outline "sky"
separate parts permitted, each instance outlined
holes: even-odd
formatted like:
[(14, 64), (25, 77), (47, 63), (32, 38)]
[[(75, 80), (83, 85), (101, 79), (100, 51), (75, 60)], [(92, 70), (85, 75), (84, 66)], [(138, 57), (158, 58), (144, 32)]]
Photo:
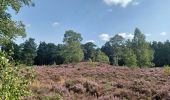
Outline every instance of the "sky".
[(96, 44), (100, 47), (107, 41), (117, 33), (125, 38), (129, 39), (133, 38), (134, 29), (137, 27), (145, 34), (148, 41), (165, 41), (170, 39), (170, 0), (33, 0), (35, 4), (35, 7), (23, 7), (20, 12), (17, 16), (13, 11), (9, 9), (9, 12), (11, 12), (14, 20), (20, 20), (24, 22), (26, 26), (27, 34), (27, 38), (23, 39), (20, 38), (16, 39), (16, 43), (21, 43), (30, 37), (35, 38), (36, 42), (40, 44), (40, 41), (44, 41), (48, 43), (53, 43), (57, 44), (62, 43), (63, 38), (65, 31), (69, 30), (73, 30), (76, 32), (81, 33), (83, 39), (82, 43), (90, 42), (94, 42)]

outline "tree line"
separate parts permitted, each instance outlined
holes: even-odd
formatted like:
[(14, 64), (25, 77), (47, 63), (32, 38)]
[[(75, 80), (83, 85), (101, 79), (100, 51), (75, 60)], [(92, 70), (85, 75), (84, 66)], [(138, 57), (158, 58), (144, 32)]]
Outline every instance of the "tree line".
[(131, 39), (126, 39), (119, 35), (116, 35), (113, 37), (100, 48), (97, 48), (97, 47), (94, 43), (90, 42), (83, 44), (81, 44), (81, 43), (83, 39), (80, 33), (74, 32), (76, 31), (70, 30), (65, 32), (63, 40), (63, 44), (60, 44), (56, 45), (53, 43), (40, 42), (39, 46), (35, 43), (35, 39), (31, 38), (30, 38), (23, 43), (19, 45), (13, 42), (12, 41), (1, 47), (1, 49), (11, 55), (14, 61), (31, 66), (34, 65), (50, 65), (57, 64), (57, 65), (66, 63), (79, 63), (77, 62), (92, 60), (90, 61), (97, 62), (108, 63), (112, 65), (119, 66), (140, 67), (161, 67), (165, 65), (170, 65), (170, 43), (169, 41), (163, 42), (147, 42), (144, 34), (137, 28), (136, 27), (134, 34), (134, 38), (130, 40)]

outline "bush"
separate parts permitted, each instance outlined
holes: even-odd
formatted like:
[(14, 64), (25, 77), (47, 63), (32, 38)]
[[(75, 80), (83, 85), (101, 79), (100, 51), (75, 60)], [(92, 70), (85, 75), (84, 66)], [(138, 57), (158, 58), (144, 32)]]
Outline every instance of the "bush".
[(83, 85), (85, 89), (86, 87), (86, 92), (93, 96), (97, 96), (98, 97), (99, 96), (98, 87), (99, 87), (98, 84), (90, 81), (86, 81)]
[(97, 63), (92, 61), (90, 58), (87, 63), (90, 67), (96, 67), (97, 65)]
[[(34, 76), (33, 76), (32, 72), (30, 73), (24, 73), (22, 69), (21, 71), (21, 68), (16, 66), (13, 66), (13, 64), (9, 63), (9, 59), (7, 59), (11, 57), (7, 57), (5, 53), (1, 51), (0, 52), (0, 99), (3, 100), (18, 100), (25, 96), (27, 96), (31, 95), (31, 93), (28, 88), (28, 86), (31, 82)], [(30, 70), (28, 69), (26, 70), (24, 70), (28, 72)]]
[(67, 80), (65, 83), (66, 88), (68, 88), (72, 87), (75, 83), (75, 81), (71, 80)]
[(170, 75), (170, 66), (166, 65), (166, 67), (165, 65), (163, 70), (165, 75)]
[(44, 100), (62, 100), (62, 96), (58, 94), (54, 95), (56, 96), (49, 97), (47, 96), (42, 99)]
[(109, 63), (109, 59), (107, 55), (104, 54), (101, 50), (97, 50), (96, 52), (94, 61), (102, 63), (107, 63), (108, 64)]

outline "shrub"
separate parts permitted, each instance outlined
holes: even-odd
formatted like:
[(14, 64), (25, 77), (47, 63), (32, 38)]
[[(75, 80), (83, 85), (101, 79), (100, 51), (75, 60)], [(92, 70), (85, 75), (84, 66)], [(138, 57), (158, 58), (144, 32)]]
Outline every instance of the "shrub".
[(104, 85), (104, 91), (110, 91), (114, 88), (113, 87), (111, 84), (107, 83)]
[(76, 84), (69, 89), (71, 90), (75, 93), (81, 94), (85, 92), (86, 90), (83, 86), (82, 84)]
[(90, 67), (96, 67), (97, 65), (97, 63), (92, 61), (90, 58), (87, 63)]
[(65, 83), (66, 88), (68, 88), (72, 87), (75, 83), (73, 80), (67, 80)]
[(101, 50), (97, 50), (95, 54), (95, 58), (94, 61), (102, 63), (107, 63), (108, 64), (109, 63), (109, 59), (107, 55), (104, 54)]
[(90, 94), (90, 95), (97, 96), (98, 98), (99, 95), (98, 90), (98, 86), (99, 88), (98, 84), (90, 81), (87, 81), (83, 84), (86, 89), (86, 92)]
[(56, 96), (49, 96), (43, 97), (43, 100), (62, 100), (62, 96), (58, 94), (54, 95)]
[(166, 65), (166, 67), (165, 65), (163, 70), (165, 75), (170, 75), (170, 66)]
[[(9, 59), (7, 59), (11, 57), (7, 57), (5, 53), (1, 51), (0, 52), (0, 99), (3, 100), (18, 100), (25, 96), (31, 95), (31, 93), (29, 89), (28, 90), (28, 86), (31, 82), (33, 78), (33, 75), (31, 71), (31, 74), (27, 73), (23, 73), (23, 72), (20, 67), (14, 66), (12, 65), (14, 64), (9, 63)], [(29, 70), (30, 69), (25, 70), (28, 72)]]

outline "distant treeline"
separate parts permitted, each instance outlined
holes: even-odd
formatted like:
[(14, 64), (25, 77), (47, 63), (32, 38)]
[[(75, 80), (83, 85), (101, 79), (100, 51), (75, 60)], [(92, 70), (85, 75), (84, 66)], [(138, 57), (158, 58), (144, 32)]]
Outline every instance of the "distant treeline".
[(13, 42), (9, 42), (5, 45), (2, 46), (1, 49), (11, 55), (13, 60), (17, 62), (31, 66), (32, 65), (48, 65), (70, 63), (75, 63), (83, 61), (89, 61), (107, 63), (118, 66), (140, 67), (161, 67), (165, 65), (170, 65), (170, 43), (169, 41), (163, 42), (157, 42), (155, 41), (150, 43), (146, 41), (145, 36), (138, 28), (136, 28), (134, 33), (134, 37), (132, 40), (128, 39), (124, 39), (121, 35), (116, 35), (113, 37), (100, 48), (96, 48), (98, 47), (94, 44), (95, 43), (89, 42), (85, 44), (81, 44), (82, 38), (80, 33), (75, 32), (71, 30), (65, 32), (63, 42), (63, 44), (60, 44), (56, 45), (53, 43), (48, 43), (42, 42), (37, 46), (33, 38), (31, 38), (27, 40), (23, 43), (19, 45)]

